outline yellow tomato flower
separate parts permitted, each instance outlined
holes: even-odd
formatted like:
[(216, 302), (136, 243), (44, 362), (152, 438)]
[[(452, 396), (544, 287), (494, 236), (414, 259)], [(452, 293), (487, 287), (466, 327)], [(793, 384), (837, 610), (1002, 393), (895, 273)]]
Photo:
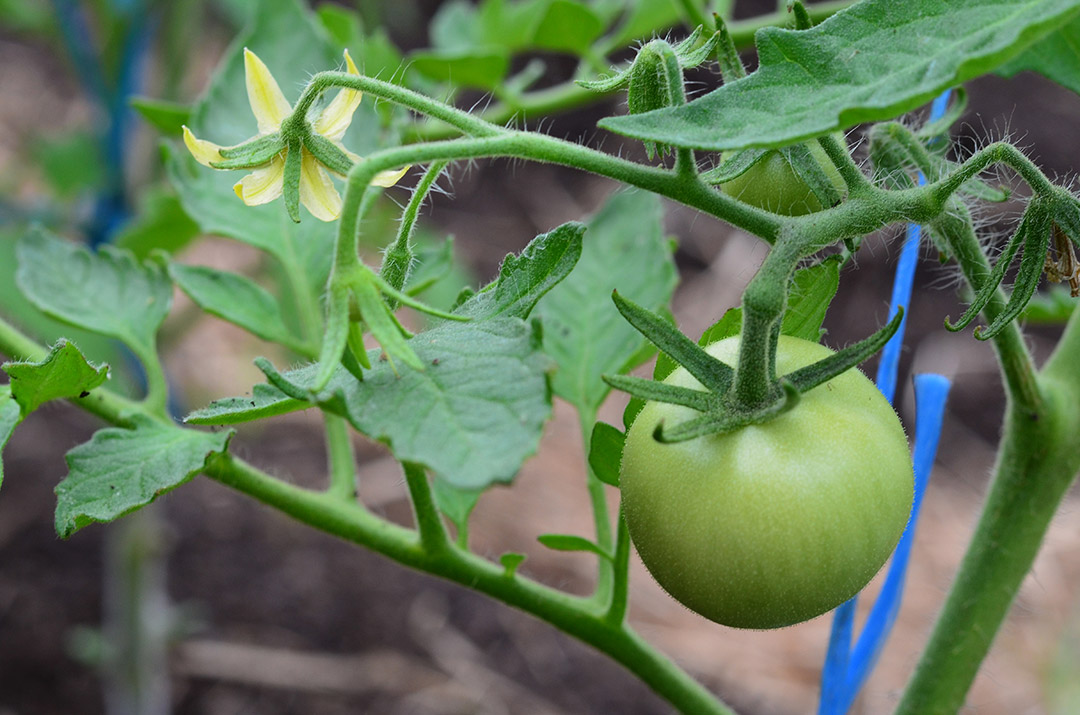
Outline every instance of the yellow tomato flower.
[[(281, 196), (284, 188), (286, 163), (289, 149), (279, 135), (282, 123), (293, 114), (293, 109), (266, 66), (252, 51), (244, 49), (246, 85), (249, 102), (258, 126), (258, 135), (235, 147), (223, 147), (196, 137), (187, 126), (183, 127), (184, 142), (194, 158), (203, 165), (217, 169), (250, 168), (254, 170), (234, 185), (234, 192), (249, 206), (265, 204)], [(342, 200), (327, 172), (332, 171), (342, 177), (347, 169), (347, 162), (332, 167), (322, 162), (304, 145), (297, 142), (301, 155), (299, 178), (299, 200), (318, 220), (329, 221), (336, 219), (341, 211)], [(354, 163), (361, 158), (345, 149), (341, 141), (361, 100), (361, 91), (343, 88), (332, 101), (323, 108), (310, 124), (310, 141), (328, 142)], [(373, 182), (376, 186), (387, 187), (395, 185), (407, 171), (406, 167), (400, 170), (379, 172)], [(360, 74), (346, 49), (344, 57), (349, 74)], [(232, 150), (246, 145), (251, 147), (249, 152), (238, 158)], [(265, 137), (265, 142), (254, 143)]]

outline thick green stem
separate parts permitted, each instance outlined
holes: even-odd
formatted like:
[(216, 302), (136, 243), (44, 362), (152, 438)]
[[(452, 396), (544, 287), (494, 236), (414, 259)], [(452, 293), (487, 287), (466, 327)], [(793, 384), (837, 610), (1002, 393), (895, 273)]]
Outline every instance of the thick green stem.
[(1004, 436), (993, 481), (977, 527), (934, 631), (900, 704), (898, 713), (914, 715), (953, 714), (961, 709), (966, 694), (1022, 582), (1031, 567), (1054, 513), (1080, 466), (1080, 449), (1075, 438), (1080, 431), (1080, 394), (1074, 378), (1070, 389), (1061, 389), (1061, 381), (1047, 381), (1046, 409), (1036, 414), (1010, 405), (1006, 417)]
[(355, 457), (348, 424), (344, 418), (324, 412), (325, 436), (328, 462), (329, 480), (328, 493), (347, 501), (356, 500), (357, 484), (357, 477)]
[(414, 514), (415, 523), (420, 536), (421, 545), (428, 554), (444, 553), (449, 550), (450, 545), (443, 521), (435, 504), (425, 468), (421, 465), (404, 461), (403, 466)]
[(629, 577), (630, 538), (627, 523), (620, 509), (615, 551), (613, 560), (614, 582), (608, 609), (605, 618), (613, 626), (621, 625), (625, 619), (628, 603)]
[(774, 357), (776, 328), (783, 315), (790, 278), (801, 256), (797, 243), (790, 235), (785, 235), (774, 246), (757, 273), (744, 291), (742, 302), (742, 326), (738, 362), (732, 384), (731, 392), (734, 408), (741, 410), (754, 410), (766, 405), (774, 396)]

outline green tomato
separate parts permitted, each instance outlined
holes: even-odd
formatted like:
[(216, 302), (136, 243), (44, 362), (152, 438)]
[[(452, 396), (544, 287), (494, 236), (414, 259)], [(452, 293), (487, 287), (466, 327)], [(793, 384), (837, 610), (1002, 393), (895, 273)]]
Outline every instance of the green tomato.
[[(743, 174), (730, 181), (720, 185), (722, 192), (751, 205), (786, 216), (799, 216), (822, 210), (822, 205), (806, 183), (798, 176), (780, 152), (772, 150)], [(833, 186), (843, 195), (846, 191), (846, 186), (837, 169), (816, 140), (807, 143), (810, 153), (825, 172)], [(843, 132), (836, 132), (833, 136), (840, 142), (841, 146), (847, 146)], [(726, 158), (722, 154), (721, 161)]]
[[(623, 509), (633, 543), (651, 574), (670, 595), (701, 616), (728, 626), (757, 629), (775, 628), (802, 622), (833, 609), (859, 592), (889, 557), (906, 525), (913, 498), (913, 469), (905, 433), (893, 409), (870, 380), (855, 368), (805, 393), (793, 409), (763, 424), (673, 444), (661, 444), (652, 438), (657, 423), (678, 424), (700, 413), (669, 403), (647, 402), (628, 432), (622, 458), (620, 482)], [(783, 375), (833, 354), (819, 344), (788, 336), (779, 337), (776, 372)], [(739, 336), (711, 344), (706, 351), (729, 365), (736, 364)], [(681, 366), (664, 382), (702, 390), (701, 385)]]

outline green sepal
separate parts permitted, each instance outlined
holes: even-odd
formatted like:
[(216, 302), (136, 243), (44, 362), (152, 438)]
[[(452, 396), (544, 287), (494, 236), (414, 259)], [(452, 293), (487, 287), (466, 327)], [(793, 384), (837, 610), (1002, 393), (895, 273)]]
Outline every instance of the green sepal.
[(289, 216), (295, 224), (300, 222), (299, 206), (300, 202), (300, 193), (299, 189), (302, 169), (302, 154), (301, 143), (298, 139), (289, 142), (284, 165), (282, 190), (284, 202)]
[(756, 164), (768, 154), (769, 150), (756, 148), (733, 151), (715, 167), (701, 174), (700, 178), (707, 183), (714, 185), (728, 182), (742, 175)]
[(577, 80), (576, 84), (586, 89), (605, 93), (614, 91), (627, 86), (630, 82), (634, 69), (645, 50), (655, 43), (661, 43), (671, 51), (682, 69), (694, 68), (706, 61), (719, 45), (722, 40), (719, 32), (715, 33), (700, 47), (694, 49), (703, 32), (703, 28), (699, 26), (685, 39), (673, 47), (664, 40), (655, 40), (642, 48), (634, 62), (610, 77), (593, 80)]
[(990, 274), (963, 315), (954, 324), (946, 317), (945, 328), (954, 332), (964, 329), (981, 312), (996, 292), (1016, 254), (1023, 244), (1023, 254), (1011, 297), (1004, 311), (989, 326), (975, 330), (975, 338), (984, 340), (993, 337), (1010, 321), (1020, 314), (1035, 291), (1043, 270), (1049, 245), (1053, 217), (1052, 210), (1036, 197), (1026, 210), (1016, 231), (1009, 241)]
[(266, 376), (268, 382), (287, 396), (292, 399), (306, 402), (310, 402), (311, 396), (308, 390), (284, 377), (273, 365), (267, 358), (261, 357), (257, 357), (254, 361), (255, 366)]
[(717, 57), (723, 81), (726, 84), (745, 77), (747, 73), (725, 22), (719, 13), (712, 13), (717, 30)]
[(359, 364), (365, 369), (371, 369), (371, 365), (363, 339), (364, 332), (363, 327), (363, 323), (359, 321), (350, 321), (348, 329), (347, 347)]
[(1033, 224), (1029, 228), (1024, 243), (1023, 253), (1013, 286), (1009, 300), (1003, 312), (987, 326), (976, 328), (973, 334), (977, 340), (987, 340), (993, 338), (1013, 320), (1020, 315), (1036, 291), (1045, 267), (1054, 222), (1048, 211), (1045, 215), (1035, 215)]
[(644, 401), (652, 401), (669, 403), (684, 406), (702, 412), (708, 411), (717, 404), (717, 396), (713, 393), (667, 384), (661, 381), (646, 379), (623, 375), (604, 375), (603, 380), (614, 389), (624, 392)]
[(799, 391), (785, 378), (779, 383), (780, 391), (779, 396), (766, 407), (751, 413), (744, 413), (724, 408), (716, 410), (667, 428), (662, 420), (654, 429), (653, 437), (656, 441), (667, 444), (685, 441), (708, 435), (730, 433), (749, 425), (764, 423), (795, 407), (800, 399)]
[(903, 320), (904, 312), (903, 307), (898, 307), (897, 312), (887, 324), (870, 336), (822, 360), (785, 375), (782, 379), (790, 384), (802, 394), (860, 364), (883, 347), (899, 328)]
[(279, 151), (285, 148), (285, 143), (279, 132), (269, 135), (258, 137), (238, 145), (230, 147), (223, 147), (219, 149), (220, 155), (226, 159), (232, 159), (239, 158), (253, 154), (262, 152), (268, 148), (275, 147)]
[(813, 21), (805, 7), (800, 0), (796, 0), (788, 2), (788, 12), (793, 15), (793, 22), (795, 30), (807, 30), (813, 28)]
[(348, 342), (350, 319), (350, 294), (348, 285), (335, 284), (332, 281), (327, 302), (327, 315), (318, 362), (318, 371), (315, 378), (312, 382), (311, 391), (316, 394), (326, 387), (337, 368)]
[(348, 174), (354, 163), (342, 149), (325, 137), (315, 132), (308, 132), (303, 141), (304, 146), (319, 162), (338, 175), (343, 176)]
[(379, 275), (369, 271), (370, 278), (384, 295), (407, 307), (441, 319), (462, 322), (472, 321), (472, 316), (449, 313), (427, 305), (415, 299), (408, 294), (395, 288)]
[(626, 320), (661, 350), (682, 365), (708, 389), (719, 394), (724, 394), (731, 382), (734, 372), (731, 367), (713, 357), (660, 316), (622, 297), (615, 291), (612, 298), (617, 308)]
[(274, 140), (254, 150), (227, 158), (222, 161), (210, 163), (211, 167), (221, 170), (246, 169), (260, 166), (269, 162), (284, 149), (285, 145), (278, 134), (262, 138)]
[(829, 208), (840, 203), (842, 196), (824, 170), (811, 153), (809, 147), (804, 143), (799, 143), (779, 150), (794, 172), (809, 188), (822, 207)]
[(395, 357), (414, 370), (422, 371), (425, 367), (409, 345), (401, 328), (384, 302), (377, 289), (373, 273), (368, 272), (361, 279), (354, 282), (352, 290), (364, 320), (373, 335), (382, 347), (396, 374)]

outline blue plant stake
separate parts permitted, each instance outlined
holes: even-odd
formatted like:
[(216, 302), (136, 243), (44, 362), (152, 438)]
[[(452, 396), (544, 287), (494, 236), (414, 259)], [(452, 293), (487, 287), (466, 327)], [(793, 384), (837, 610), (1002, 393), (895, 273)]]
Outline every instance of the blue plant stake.
[[(852, 649), (853, 624), (857, 596), (836, 609), (822, 676), (818, 715), (842, 715), (848, 711), (878, 659), (898, 613), (915, 530), (923, 497), (937, 450), (950, 383), (945, 377), (933, 374), (919, 374), (914, 377), (917, 416), (913, 454), (915, 484), (913, 505), (908, 524), (897, 546), (882, 590), (872, 608), (862, 632)], [(890, 312), (890, 319), (901, 306), (906, 310), (900, 328), (883, 350), (876, 379), (880, 391), (892, 403), (895, 396), (899, 358), (902, 345), (921, 237), (920, 226), (910, 223), (895, 275)], [(947, 90), (933, 102), (930, 115), (931, 121), (942, 116), (946, 110), (950, 94)], [(920, 173), (918, 180), (920, 185), (926, 181)]]

